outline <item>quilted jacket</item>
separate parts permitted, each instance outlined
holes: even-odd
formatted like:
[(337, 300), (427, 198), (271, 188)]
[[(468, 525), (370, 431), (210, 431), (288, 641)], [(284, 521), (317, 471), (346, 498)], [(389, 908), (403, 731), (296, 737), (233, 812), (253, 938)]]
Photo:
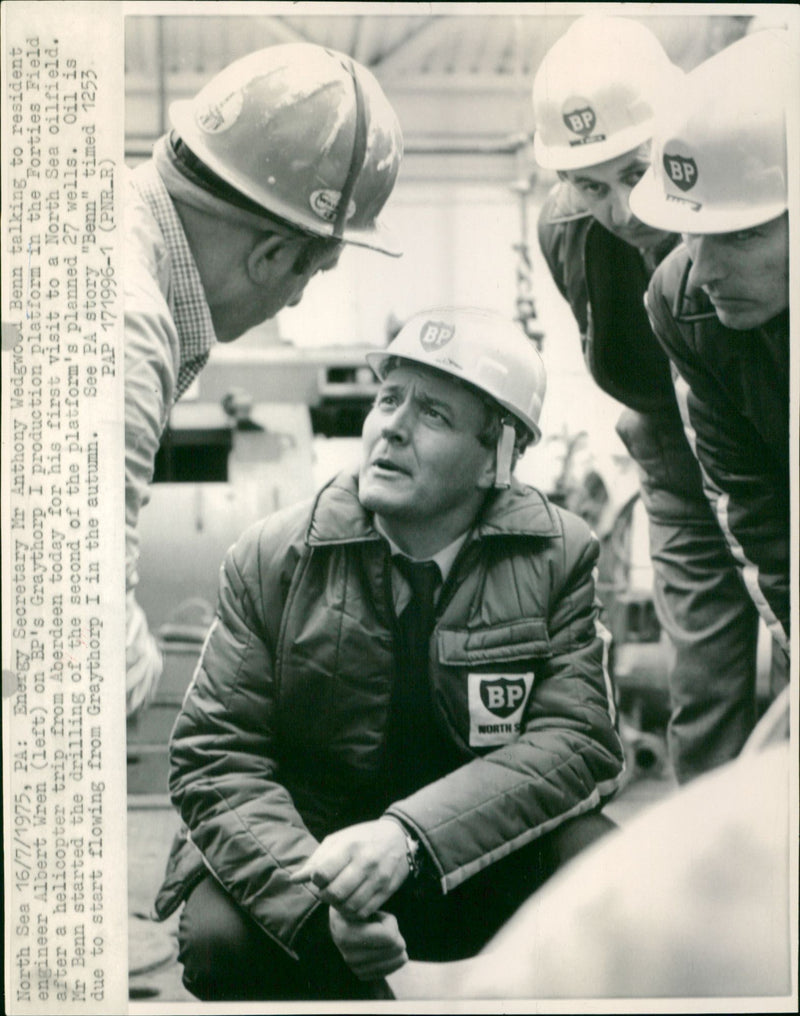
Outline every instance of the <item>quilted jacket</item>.
[[(438, 618), (430, 643), (430, 672), (437, 723), (463, 764), (402, 800), (385, 801), (380, 775), (394, 671), (396, 629), (388, 545), (358, 501), (357, 479), (344, 473), (324, 487), (314, 502), (284, 510), (251, 527), (230, 551), (222, 568), (218, 611), (171, 739), (171, 792), (192, 839), (178, 847), (157, 905), (164, 917), (207, 869), (274, 940), (295, 956), (298, 934), (319, 903), (312, 887), (288, 884), (288, 876), (328, 833), (349, 824), (391, 813), (420, 839), (444, 892), (572, 817), (597, 807), (616, 791), (624, 764), (606, 663), (607, 635), (598, 621), (592, 573), (597, 560), (598, 544), (582, 520), (551, 505), (538, 491), (515, 483), (510, 490), (493, 494), (458, 556), (437, 603)], [(201, 851), (204, 868), (186, 859), (192, 844)]]
[(648, 289), (647, 304), (656, 336), (675, 365), (675, 387), (686, 431), (702, 468), (704, 486), (753, 601), (778, 644), (788, 653), (790, 622), (789, 316), (788, 309), (758, 328), (742, 331), (723, 327), (705, 293), (687, 286), (691, 262), (686, 248), (681, 246), (659, 266)]

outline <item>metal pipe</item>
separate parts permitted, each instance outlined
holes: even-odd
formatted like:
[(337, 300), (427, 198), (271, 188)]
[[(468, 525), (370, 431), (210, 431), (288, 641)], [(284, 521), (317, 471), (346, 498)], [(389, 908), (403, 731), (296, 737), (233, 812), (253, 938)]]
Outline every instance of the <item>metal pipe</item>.
[[(429, 141), (419, 140), (406, 143), (404, 147), (405, 154), (420, 155), (515, 155), (531, 141), (528, 135), (513, 135), (498, 141), (483, 142), (465, 141), (443, 141), (438, 139)], [(150, 156), (155, 139), (136, 138), (126, 141), (125, 156), (137, 158), (146, 158)]]

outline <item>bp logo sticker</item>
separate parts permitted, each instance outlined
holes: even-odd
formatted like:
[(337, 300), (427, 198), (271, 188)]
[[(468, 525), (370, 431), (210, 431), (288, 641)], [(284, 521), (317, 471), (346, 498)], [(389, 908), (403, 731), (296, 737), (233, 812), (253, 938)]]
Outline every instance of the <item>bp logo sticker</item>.
[(445, 345), (452, 339), (455, 333), (455, 326), (441, 322), (429, 320), (422, 325), (420, 332), (420, 341), (423, 348), (428, 352), (442, 348)]
[(516, 739), (521, 732), (524, 709), (532, 688), (534, 679), (533, 673), (513, 674), (480, 674), (470, 673), (468, 677), (468, 700), (470, 719), (470, 729), (469, 742), (471, 746), (487, 746), (504, 744)]
[(493, 680), (485, 680), (480, 683), (480, 696), (485, 707), (496, 716), (504, 719), (517, 710), (525, 695), (525, 684), (523, 680), (503, 677)]
[(582, 107), (571, 109), (562, 113), (563, 120), (567, 128), (573, 133), (584, 138), (591, 134), (596, 124), (596, 116), (592, 108), (588, 104)]
[(231, 128), (236, 122), (241, 114), (244, 98), (241, 90), (236, 90), (217, 103), (211, 103), (196, 114), (196, 121), (201, 130), (212, 134), (221, 133)]
[[(309, 198), (310, 207), (318, 217), (328, 222), (332, 222), (336, 216), (342, 192), (329, 189), (321, 189), (312, 192)], [(355, 202), (351, 200), (348, 206), (346, 218), (349, 222), (356, 210)]]
[(698, 173), (696, 162), (692, 158), (679, 155), (672, 155), (665, 152), (663, 156), (663, 165), (670, 180), (679, 188), (684, 191), (690, 190), (697, 183)]

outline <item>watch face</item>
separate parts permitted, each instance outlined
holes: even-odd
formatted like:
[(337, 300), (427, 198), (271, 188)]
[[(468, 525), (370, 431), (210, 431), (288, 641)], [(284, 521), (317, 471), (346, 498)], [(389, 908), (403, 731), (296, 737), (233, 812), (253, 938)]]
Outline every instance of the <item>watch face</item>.
[(419, 865), (417, 857), (419, 849), (419, 844), (417, 840), (413, 838), (410, 834), (406, 833), (405, 837), (406, 841), (406, 857), (409, 869), (409, 875), (415, 878), (419, 873)]

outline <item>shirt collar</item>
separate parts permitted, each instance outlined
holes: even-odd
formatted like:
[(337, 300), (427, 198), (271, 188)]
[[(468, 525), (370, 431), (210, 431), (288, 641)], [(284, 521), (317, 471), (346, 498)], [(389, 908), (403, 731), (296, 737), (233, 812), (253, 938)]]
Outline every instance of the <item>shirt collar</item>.
[(138, 167), (133, 177), (138, 190), (150, 209), (162, 233), (171, 264), (171, 284), (170, 305), (180, 344), (181, 356), (176, 392), (176, 398), (182, 395), (203, 367), (216, 340), (210, 312), (198, 270), (181, 222), (169, 193), (154, 164), (150, 162)]
[(443, 584), (447, 579), (458, 554), (468, 536), (469, 531), (464, 532), (448, 545), (429, 558), (420, 559), (412, 558), (407, 554), (384, 532), (376, 516), (374, 520), (375, 527), (387, 541), (393, 556), (398, 555), (409, 558), (414, 561), (421, 560), (430, 560), (436, 563), (441, 573)]

